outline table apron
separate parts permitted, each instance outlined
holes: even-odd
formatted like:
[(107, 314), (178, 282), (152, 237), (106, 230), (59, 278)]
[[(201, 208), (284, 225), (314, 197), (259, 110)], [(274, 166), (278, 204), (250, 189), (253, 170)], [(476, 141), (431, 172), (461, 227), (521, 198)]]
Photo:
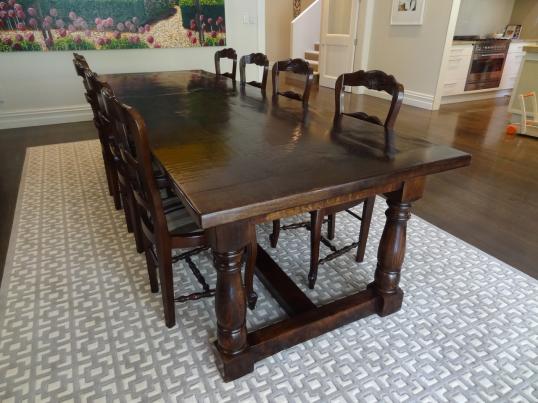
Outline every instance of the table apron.
[(358, 203), (367, 198), (375, 195), (379, 195), (399, 190), (403, 185), (402, 181), (381, 186), (379, 186), (331, 198), (316, 202), (310, 203), (296, 207), (289, 208), (255, 217), (251, 221), (256, 224), (294, 216), (305, 213), (351, 203), (355, 201)]

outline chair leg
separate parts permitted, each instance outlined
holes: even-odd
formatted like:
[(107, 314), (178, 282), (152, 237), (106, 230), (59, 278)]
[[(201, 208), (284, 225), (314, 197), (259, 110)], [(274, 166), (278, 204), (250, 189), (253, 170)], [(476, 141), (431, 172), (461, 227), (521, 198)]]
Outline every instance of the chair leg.
[(356, 259), (357, 262), (363, 262), (365, 254), (366, 247), (373, 211), (374, 206), (375, 202), (375, 196), (369, 198), (364, 202), (363, 206), (363, 210), (359, 238), (359, 242)]
[(324, 212), (321, 210), (310, 212), (311, 216), (311, 249), (310, 266), (310, 270), (308, 276), (308, 285), (310, 289), (314, 288), (317, 278), (318, 267), (319, 261), (319, 255), (321, 236), (321, 232), (324, 215)]
[(152, 244), (144, 236), (144, 248), (148, 273), (150, 284), (151, 292), (156, 294), (159, 290), (158, 280), (157, 273), (157, 268), (154, 259), (152, 255)]
[(273, 231), (271, 235), (270, 233), (270, 240), (271, 246), (272, 248), (276, 248), (278, 242), (280, 231), (280, 220), (274, 220), (273, 223)]
[(112, 165), (111, 163), (111, 168), (110, 173), (111, 177), (112, 193), (114, 204), (116, 210), (121, 210), (122, 208), (120, 189), (117, 170), (113, 163)]
[(107, 155), (106, 154), (105, 147), (102, 147), (102, 155), (107, 183), (109, 194), (111, 197), (113, 194), (113, 184), (112, 182), (110, 161)]
[[(174, 287), (173, 282), (172, 259), (172, 253), (171, 248), (161, 244), (157, 246), (160, 285), (164, 311), (165, 323), (168, 328), (174, 327), (176, 323), (175, 314)], [(157, 241), (162, 243), (164, 241)]]
[(120, 191), (123, 208), (128, 232), (131, 233), (133, 232), (131, 209), (131, 205), (130, 207), (128, 192), (125, 185), (120, 181)]
[(337, 214), (330, 214), (328, 217), (328, 229), (327, 236), (329, 240), (333, 240), (335, 236), (336, 215)]
[(258, 297), (256, 293), (253, 288), (253, 281), (255, 269), (255, 265), (257, 256), (257, 242), (255, 234), (250, 243), (247, 247), (247, 259), (245, 271), (245, 286), (248, 305), (249, 309), (254, 310), (255, 308)]
[(141, 226), (140, 219), (137, 212), (137, 208), (133, 193), (131, 189), (127, 189), (128, 207), (131, 224), (132, 229), (135, 240), (136, 249), (138, 253), (144, 252), (143, 236)]

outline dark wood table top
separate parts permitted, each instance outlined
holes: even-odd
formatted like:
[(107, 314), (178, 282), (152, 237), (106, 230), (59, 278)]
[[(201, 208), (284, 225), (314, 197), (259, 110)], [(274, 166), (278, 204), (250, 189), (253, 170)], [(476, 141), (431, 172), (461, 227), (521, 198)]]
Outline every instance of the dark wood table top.
[(280, 97), (276, 104), (270, 97), (264, 98), (259, 89), (247, 86), (244, 90), (230, 80), (204, 71), (175, 71), (167, 72), (102, 75), (102, 79), (108, 82), (122, 101), (136, 108), (146, 120), (153, 152), (172, 178), (185, 202), (189, 205), (200, 227), (207, 228), (239, 220), (265, 216), (276, 211), (301, 206), (375, 187), (468, 165), (471, 155), (446, 146), (440, 146), (398, 135), (388, 135), (382, 127), (345, 116), (340, 129), (334, 129), (332, 123), (311, 108), (305, 116), (300, 102)]

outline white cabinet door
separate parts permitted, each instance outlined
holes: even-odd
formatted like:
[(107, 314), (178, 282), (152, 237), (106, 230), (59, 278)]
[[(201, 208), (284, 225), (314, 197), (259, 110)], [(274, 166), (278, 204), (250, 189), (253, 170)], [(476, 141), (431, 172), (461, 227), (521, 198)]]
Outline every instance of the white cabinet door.
[(501, 80), (500, 89), (512, 89), (514, 86), (517, 79), (518, 74), (525, 55), (525, 53), (517, 53), (512, 52), (508, 53), (503, 72), (503, 75)]
[(322, 0), (321, 42), (319, 60), (320, 85), (332, 88), (334, 88), (337, 79), (341, 74), (353, 71), (354, 60), (355, 44), (359, 11), (359, 0)]
[(443, 92), (443, 96), (460, 94), (464, 92), (466, 82), (470, 66), (472, 55), (472, 46), (456, 46), (451, 49), (445, 71)]

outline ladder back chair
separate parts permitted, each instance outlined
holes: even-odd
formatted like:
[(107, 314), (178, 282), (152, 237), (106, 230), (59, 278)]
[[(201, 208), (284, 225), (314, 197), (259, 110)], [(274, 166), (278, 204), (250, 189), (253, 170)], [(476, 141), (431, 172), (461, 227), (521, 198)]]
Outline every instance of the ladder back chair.
[[(261, 90), (265, 95), (268, 76), (269, 65), (269, 61), (266, 55), (262, 53), (253, 53), (241, 57), (240, 62), (240, 82), (241, 86), (245, 86), (247, 84), (261, 89)], [(263, 74), (261, 82), (254, 81), (246, 82), (246, 64), (253, 64), (259, 66), (263, 68)]]
[(96, 87), (97, 81), (89, 80), (97, 75), (91, 71), (85, 58), (81, 55), (74, 53), (73, 63), (77, 74), (82, 78), (85, 89), (85, 98), (91, 107), (94, 118), (94, 124), (97, 130), (101, 146), (102, 154), (109, 193), (113, 198), (115, 207), (118, 211), (122, 208), (117, 175), (114, 159), (111, 149), (113, 139), (104, 121), (103, 122), (98, 99), (99, 97), (100, 87)]
[[(230, 78), (234, 81), (236, 80), (237, 62), (237, 55), (236, 51), (232, 48), (225, 48), (227, 49), (220, 50), (216, 52), (214, 57), (215, 59), (215, 68), (216, 74)], [(231, 74), (230, 72), (221, 73), (220, 59), (231, 59), (233, 64), (232, 70)]]
[[(109, 90), (103, 90), (103, 96), (112, 110), (113, 119), (124, 129), (122, 139), (119, 145), (121, 157), (125, 164), (130, 178), (136, 209), (140, 223), (149, 278), (152, 292), (158, 292), (160, 283), (166, 327), (172, 327), (176, 324), (175, 311), (175, 302), (183, 302), (213, 296), (216, 291), (208, 286), (204, 278), (189, 257), (208, 248), (207, 241), (204, 231), (200, 230), (184, 208), (167, 209), (166, 201), (162, 199), (159, 185), (154, 172), (145, 122), (136, 110), (119, 102)], [(173, 249), (192, 249), (182, 255), (198, 281), (203, 286), (203, 291), (183, 296), (175, 297), (174, 292), (172, 263), (178, 260), (172, 257)], [(255, 257), (252, 248), (256, 240), (247, 248), (247, 267), (245, 271), (245, 284), (249, 298), (256, 297), (252, 287)], [(176, 206), (183, 206), (178, 198), (174, 202)]]
[[(335, 89), (335, 112), (334, 121), (338, 124), (344, 115), (349, 116), (383, 126), (389, 130), (393, 130), (395, 122), (402, 104), (404, 96), (404, 86), (398, 82), (393, 75), (389, 75), (384, 72), (377, 70), (365, 71), (361, 70), (356, 72), (342, 75), (337, 78)], [(344, 112), (344, 106), (345, 92), (344, 90), (346, 86), (356, 87), (362, 86), (372, 90), (383, 91), (392, 96), (391, 104), (384, 122), (376, 116), (369, 115), (364, 112)]]
[[(122, 160), (120, 151), (119, 144), (124, 142), (126, 137), (124, 125), (117, 120), (113, 119), (115, 104), (110, 102), (109, 97), (103, 97), (104, 90), (113, 95), (113, 91), (107, 83), (100, 81), (97, 75), (89, 73), (87, 76), (88, 81), (93, 92), (97, 92), (99, 122), (109, 137), (109, 152), (114, 168), (114, 179), (125, 215), (127, 229), (129, 233), (133, 233), (137, 252), (142, 254), (144, 251), (140, 224), (136, 211), (134, 198), (131, 188), (131, 175), (128, 171), (126, 163)], [(152, 163), (155, 177), (164, 198), (170, 197), (173, 192), (160, 167), (155, 161)], [(173, 204), (167, 203), (167, 210), (176, 208)]]
[(121, 197), (128, 232), (133, 233), (135, 241), (136, 250), (140, 253), (144, 252), (142, 233), (139, 218), (136, 211), (136, 206), (131, 184), (132, 176), (125, 161), (122, 158), (120, 144), (127, 142), (124, 122), (116, 117), (121, 115), (118, 104), (114, 102), (115, 98), (113, 91), (106, 83), (97, 82), (96, 86), (100, 85), (99, 100), (102, 118), (101, 119), (106, 125), (113, 139), (111, 142), (111, 152), (114, 158), (118, 181), (118, 185)]
[[(301, 101), (306, 108), (307, 108), (314, 77), (313, 71), (308, 62), (302, 59), (296, 58), (298, 59), (290, 59), (276, 62), (273, 66), (272, 73), (273, 95), (275, 98), (279, 95), (292, 99)], [(304, 90), (302, 95), (293, 91), (280, 91), (280, 72), (290, 72), (296, 74), (303, 75), (306, 77)]]
[[(311, 212), (311, 219), (307, 225), (311, 233), (311, 247), (310, 268), (308, 276), (308, 284), (311, 289), (315, 286), (319, 265), (340, 256), (353, 248), (357, 246), (356, 262), (363, 262), (375, 201), (375, 195), (368, 198), (337, 206)], [(335, 112), (334, 121), (335, 125), (341, 125), (343, 116), (345, 115), (385, 127), (389, 135), (392, 131), (402, 103), (404, 94), (404, 87), (393, 76), (380, 71), (360, 71), (353, 73), (340, 75), (336, 82), (335, 101)], [(376, 116), (372, 116), (362, 112), (344, 113), (344, 92), (345, 86), (364, 86), (368, 88), (389, 93), (392, 97), (391, 104), (386, 118), (384, 122)], [(345, 211), (361, 221), (359, 241), (336, 251), (329, 241), (335, 238), (336, 213)], [(276, 247), (281, 226), (279, 221), (273, 221), (273, 232), (270, 236), (271, 246)], [(321, 241), (332, 249), (332, 254), (320, 260), (319, 255)], [(349, 209), (363, 203), (363, 215), (359, 216)], [(328, 229), (327, 236), (328, 240), (323, 237), (321, 231), (326, 216), (327, 217)]]

